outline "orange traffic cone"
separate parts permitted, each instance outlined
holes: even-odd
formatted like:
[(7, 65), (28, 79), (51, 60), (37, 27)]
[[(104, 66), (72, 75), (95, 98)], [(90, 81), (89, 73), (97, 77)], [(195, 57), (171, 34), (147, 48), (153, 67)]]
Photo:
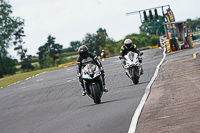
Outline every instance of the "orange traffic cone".
[(173, 42), (172, 44), (172, 50), (175, 51), (176, 50)]

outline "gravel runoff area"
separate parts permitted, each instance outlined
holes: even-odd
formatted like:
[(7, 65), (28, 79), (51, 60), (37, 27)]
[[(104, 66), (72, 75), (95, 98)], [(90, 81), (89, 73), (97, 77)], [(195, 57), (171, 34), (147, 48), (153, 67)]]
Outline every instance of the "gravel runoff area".
[(164, 132), (171, 133), (200, 133), (200, 54), (197, 54), (197, 58), (194, 59), (192, 56), (186, 56), (173, 59), (165, 61), (161, 66), (158, 75), (153, 84), (151, 88), (151, 92), (145, 104), (142, 112), (139, 119), (136, 129), (135, 133), (160, 133)]

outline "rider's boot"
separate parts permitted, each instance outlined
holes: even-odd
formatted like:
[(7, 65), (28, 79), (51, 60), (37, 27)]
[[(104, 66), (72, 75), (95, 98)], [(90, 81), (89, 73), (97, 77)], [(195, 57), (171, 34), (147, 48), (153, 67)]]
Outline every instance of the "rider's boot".
[(103, 85), (104, 89), (103, 90), (104, 92), (108, 92), (108, 90), (105, 85)]
[(123, 64), (122, 66), (125, 70), (125, 66), (127, 65)]
[(86, 91), (83, 84), (81, 84), (82, 90), (83, 88), (82, 95), (83, 96), (87, 95), (86, 94)]
[(86, 94), (86, 90), (83, 90), (82, 92), (82, 96), (85, 96)]
[(143, 69), (141, 65), (141, 76), (143, 73)]
[(128, 73), (125, 71), (125, 74), (129, 77)]
[(105, 85), (105, 77), (102, 77), (103, 81), (103, 90), (104, 92), (108, 92), (108, 90)]

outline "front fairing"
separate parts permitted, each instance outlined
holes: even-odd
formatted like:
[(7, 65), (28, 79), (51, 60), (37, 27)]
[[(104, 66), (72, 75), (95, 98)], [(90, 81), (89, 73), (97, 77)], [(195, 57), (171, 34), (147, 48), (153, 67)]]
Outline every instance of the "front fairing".
[(100, 74), (101, 74), (99, 69), (98, 66), (97, 66), (93, 64), (87, 64), (82, 70), (82, 78), (86, 80), (91, 80), (96, 78), (100, 76)]
[(125, 54), (126, 64), (125, 68), (136, 67), (138, 67), (142, 65), (139, 63), (138, 54), (133, 52), (129, 52), (126, 56)]
[(86, 88), (87, 93), (89, 97), (93, 98), (92, 93), (90, 91), (90, 87), (92, 84), (96, 84), (98, 87), (99, 85), (99, 87), (101, 91), (102, 92), (100, 92), (102, 96), (103, 92), (103, 82), (102, 77), (100, 71), (100, 69), (98, 68), (99, 67), (93, 64), (87, 64), (82, 70), (82, 76), (85, 88)]

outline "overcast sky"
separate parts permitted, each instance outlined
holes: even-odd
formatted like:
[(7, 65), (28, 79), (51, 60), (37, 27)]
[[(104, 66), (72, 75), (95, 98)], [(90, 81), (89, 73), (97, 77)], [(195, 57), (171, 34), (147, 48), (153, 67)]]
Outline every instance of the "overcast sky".
[[(157, 7), (165, 5), (170, 5), (172, 11), (173, 11), (176, 21), (185, 20), (188, 18), (194, 19), (200, 16), (200, 0), (9, 0), (9, 2), (12, 6), (13, 10), (12, 16), (16, 17), (20, 17), (25, 19), (25, 24), (24, 28), (26, 37), (24, 39), (25, 42), (24, 47), (28, 49), (28, 54), (34, 55), (38, 52), (38, 48), (46, 43), (48, 35), (51, 35), (56, 38), (56, 43), (62, 44), (64, 48), (69, 47), (71, 41), (81, 41), (85, 37), (86, 33), (95, 33), (99, 28), (103, 28), (107, 30), (108, 36), (116, 41), (123, 39), (127, 35), (133, 33), (139, 33), (139, 27), (141, 24), (139, 14), (129, 15), (127, 17), (126, 13), (150, 8)], [(12, 56), (16, 56), (16, 52), (11, 52)], [(161, 10), (158, 10), (158, 14), (162, 15)]]

